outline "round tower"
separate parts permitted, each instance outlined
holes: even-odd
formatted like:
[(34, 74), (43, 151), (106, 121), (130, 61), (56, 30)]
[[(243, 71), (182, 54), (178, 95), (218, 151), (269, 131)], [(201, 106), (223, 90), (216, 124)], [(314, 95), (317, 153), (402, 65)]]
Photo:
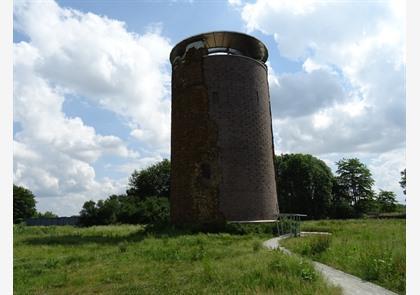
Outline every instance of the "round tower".
[(265, 44), (253, 37), (240, 33), (223, 31), (206, 33), (191, 37), (177, 44), (169, 55), (172, 66), (171, 189), (170, 199), (171, 207), (171, 221), (175, 224), (218, 224), (227, 221), (251, 221), (275, 219), (278, 211), (273, 158), (274, 154), (269, 93), (266, 62), (268, 54)]

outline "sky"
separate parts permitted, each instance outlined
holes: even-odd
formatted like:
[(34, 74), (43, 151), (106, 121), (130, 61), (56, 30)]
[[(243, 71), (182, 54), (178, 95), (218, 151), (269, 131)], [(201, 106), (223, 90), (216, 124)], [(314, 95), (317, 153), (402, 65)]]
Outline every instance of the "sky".
[(405, 197), (399, 184), (401, 171), (405, 168), (406, 127), (405, 78), (405, 1), (271, 1), (265, 0), (243, 1), (236, 0), (222, 1), (91, 1), (15, 0), (13, 9), (14, 99), (14, 183), (30, 189), (36, 196), (38, 212), (51, 211), (62, 216), (77, 215), (85, 201), (104, 199), (115, 193), (124, 193), (131, 173), (170, 156), (171, 71), (169, 54), (174, 45), (191, 35), (216, 30), (245, 32), (261, 40), (269, 48), (268, 73), (273, 121), (275, 153), (309, 153), (325, 161), (334, 173), (338, 159), (357, 157), (369, 167), (375, 180), (375, 190), (394, 190), (399, 201), (404, 203)]

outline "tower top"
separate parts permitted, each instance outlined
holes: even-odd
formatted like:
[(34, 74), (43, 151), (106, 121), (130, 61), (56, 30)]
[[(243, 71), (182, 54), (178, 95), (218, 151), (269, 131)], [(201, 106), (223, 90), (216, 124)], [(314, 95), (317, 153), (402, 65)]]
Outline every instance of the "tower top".
[(172, 65), (179, 58), (183, 58), (188, 50), (193, 47), (207, 49), (209, 55), (216, 54), (229, 54), (246, 56), (261, 62), (265, 63), (268, 57), (268, 51), (265, 45), (259, 40), (254, 37), (243, 33), (227, 31), (217, 31), (213, 32), (204, 33), (192, 36), (178, 43), (172, 50), (170, 54), (170, 61)]

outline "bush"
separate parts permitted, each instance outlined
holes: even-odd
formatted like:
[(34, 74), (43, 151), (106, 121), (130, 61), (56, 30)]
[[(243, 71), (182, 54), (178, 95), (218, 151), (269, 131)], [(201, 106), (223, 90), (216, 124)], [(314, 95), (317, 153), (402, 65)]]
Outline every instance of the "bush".
[(19, 186), (13, 185), (13, 223), (16, 224), (23, 222), (25, 219), (33, 217), (36, 213), (36, 206), (35, 195), (29, 190), (23, 187)]
[(256, 252), (260, 251), (262, 247), (262, 243), (259, 241), (254, 241), (253, 244), (253, 251)]
[(163, 197), (148, 197), (144, 199), (146, 200), (140, 202), (138, 210), (140, 218), (139, 223), (165, 224), (169, 222), (169, 202), (167, 198)]
[(229, 223), (225, 225), (225, 227), (221, 231), (227, 232), (233, 234), (243, 235), (250, 234), (263, 234), (261, 233), (270, 234), (277, 233), (277, 229), (275, 224), (267, 223), (264, 224), (260, 223), (254, 224), (251, 223), (247, 224), (233, 223)]
[(128, 246), (128, 242), (125, 240), (123, 241), (118, 244), (118, 248), (121, 254), (122, 253), (123, 253), (127, 251)]
[(117, 196), (113, 195), (104, 201), (100, 200), (96, 203), (93, 201), (86, 201), (80, 214), (80, 223), (82, 226), (105, 225), (122, 223), (129, 224), (166, 224), (169, 220), (169, 202), (167, 198), (161, 197), (148, 197), (143, 200), (124, 195)]
[(315, 256), (320, 254), (325, 251), (330, 247), (331, 241), (331, 236), (329, 235), (318, 235), (311, 237), (305, 245), (304, 250), (303, 248), (302, 254), (305, 255)]

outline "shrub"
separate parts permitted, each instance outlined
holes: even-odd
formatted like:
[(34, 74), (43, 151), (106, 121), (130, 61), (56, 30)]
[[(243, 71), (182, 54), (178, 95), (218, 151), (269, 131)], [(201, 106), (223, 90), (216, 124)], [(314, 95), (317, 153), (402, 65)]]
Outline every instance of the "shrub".
[(165, 224), (169, 222), (169, 202), (167, 198), (161, 197), (148, 197), (144, 199), (146, 200), (140, 202), (138, 210), (140, 219), (139, 222), (142, 223)]
[(311, 237), (305, 245), (304, 250), (303, 248), (302, 254), (306, 255), (315, 256), (320, 254), (328, 249), (331, 243), (331, 236), (329, 235), (316, 235), (318, 236)]
[(118, 248), (121, 253), (123, 253), (127, 251), (128, 245), (127, 241), (123, 240), (125, 241), (123, 241), (118, 244)]
[(268, 223), (262, 224), (263, 223), (253, 224), (245, 224), (231, 223), (227, 223), (224, 228), (223, 231), (233, 234), (243, 235), (250, 234), (262, 234), (260, 233), (270, 234), (277, 233), (277, 229), (275, 224)]
[(104, 201), (100, 200), (96, 203), (93, 201), (86, 201), (80, 214), (80, 224), (84, 226), (101, 225), (105, 225), (121, 223), (136, 224), (167, 224), (169, 220), (169, 202), (167, 198), (161, 197), (148, 197), (143, 200), (141, 200), (125, 195), (113, 195)]
[(253, 244), (253, 250), (254, 252), (258, 252), (260, 249), (261, 251), (262, 245), (260, 241), (254, 241)]

